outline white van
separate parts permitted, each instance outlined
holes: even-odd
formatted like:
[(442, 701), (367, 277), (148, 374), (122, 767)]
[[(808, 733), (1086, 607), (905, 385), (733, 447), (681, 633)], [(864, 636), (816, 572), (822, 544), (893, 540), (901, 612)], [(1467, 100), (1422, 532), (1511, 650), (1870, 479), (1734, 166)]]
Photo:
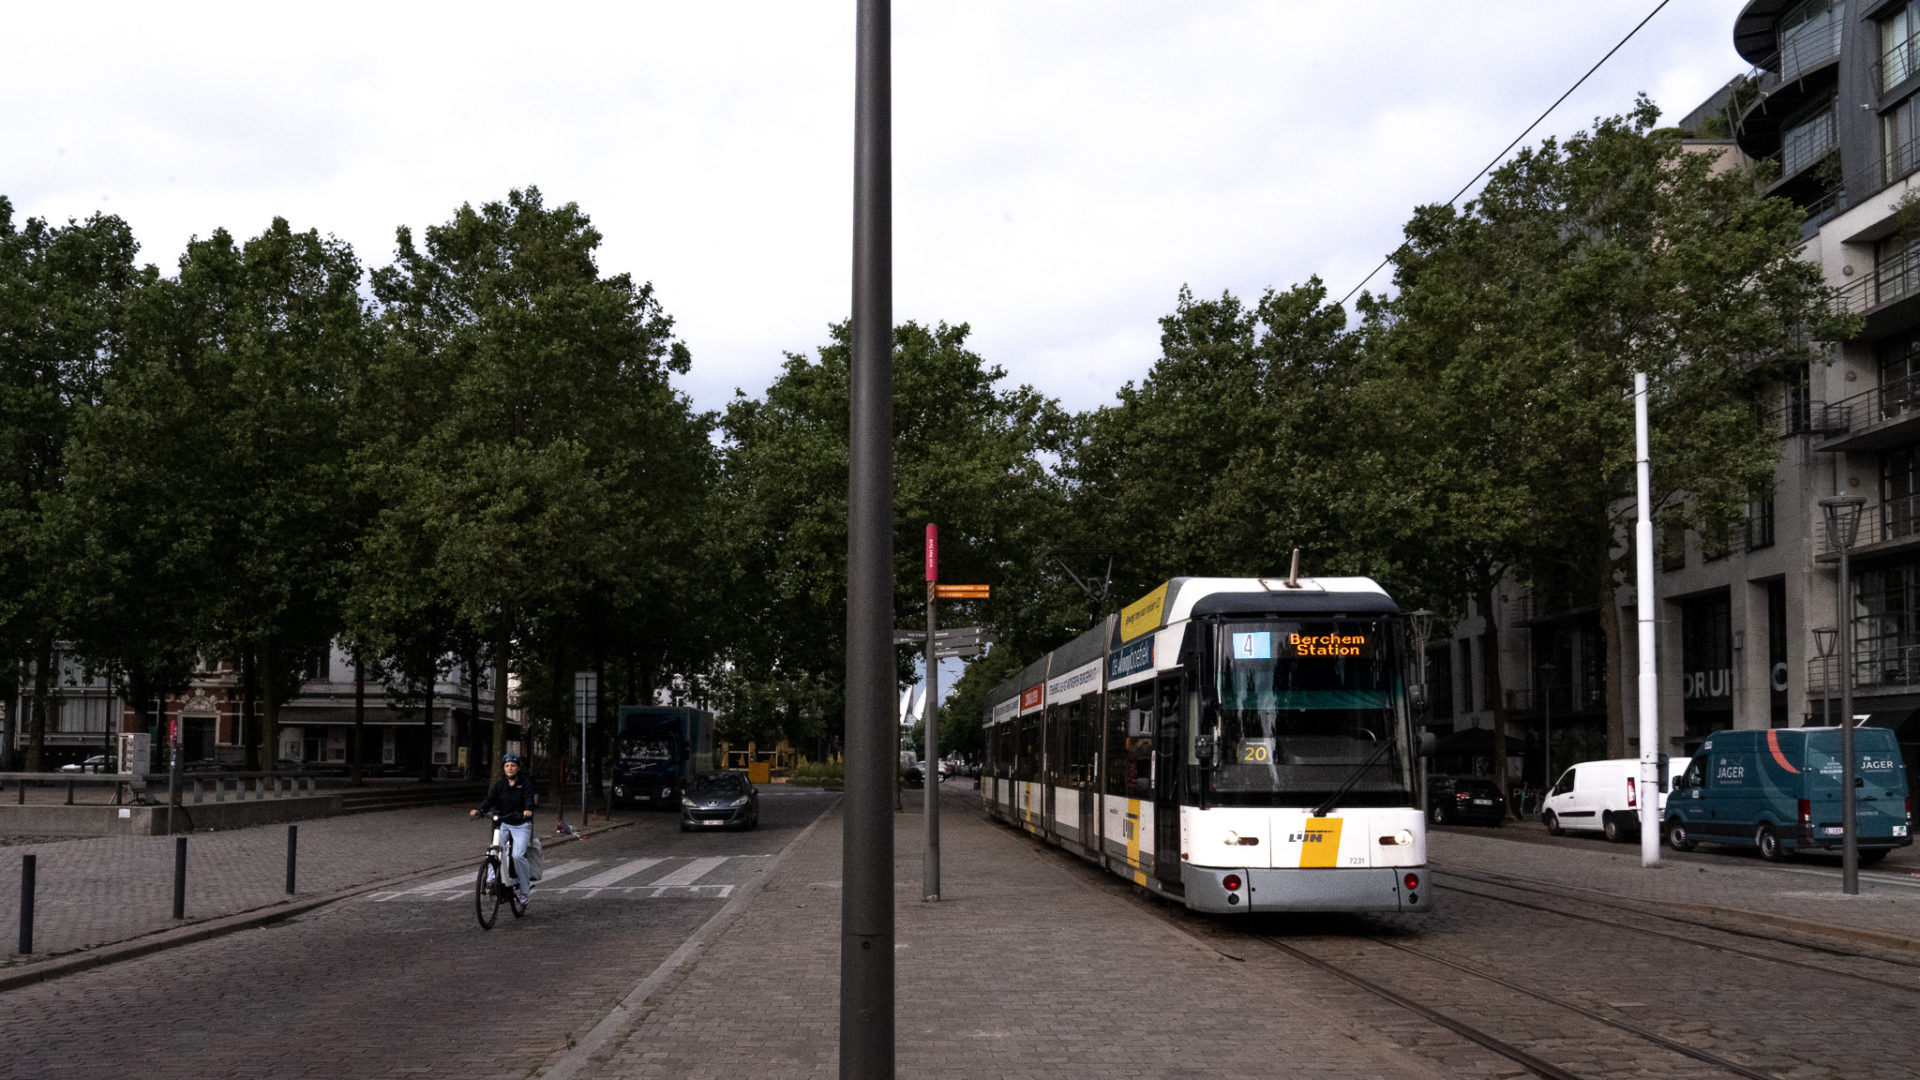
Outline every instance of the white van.
[[(1599, 831), (1610, 841), (1618, 842), (1638, 833), (1641, 808), (1639, 784), (1641, 761), (1631, 758), (1583, 762), (1570, 767), (1561, 775), (1543, 801), (1541, 819), (1550, 834), (1559, 835), (1568, 830)], [(1659, 811), (1664, 811), (1667, 790), (1671, 788), (1670, 761), (1661, 759), (1661, 783), (1655, 795)]]

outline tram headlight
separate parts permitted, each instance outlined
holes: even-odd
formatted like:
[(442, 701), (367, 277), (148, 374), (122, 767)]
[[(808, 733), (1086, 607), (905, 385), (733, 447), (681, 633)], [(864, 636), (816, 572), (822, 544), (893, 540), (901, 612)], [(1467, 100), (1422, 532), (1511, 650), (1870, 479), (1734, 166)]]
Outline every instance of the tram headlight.
[(1408, 829), (1403, 829), (1393, 834), (1379, 837), (1379, 843), (1384, 846), (1411, 846), (1414, 841), (1414, 833)]

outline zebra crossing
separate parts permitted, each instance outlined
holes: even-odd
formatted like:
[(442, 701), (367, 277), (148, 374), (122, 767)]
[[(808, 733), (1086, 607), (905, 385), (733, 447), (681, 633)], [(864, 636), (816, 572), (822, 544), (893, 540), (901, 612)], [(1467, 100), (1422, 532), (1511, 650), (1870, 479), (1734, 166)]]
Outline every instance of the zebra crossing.
[[(755, 864), (772, 856), (766, 855), (642, 857), (623, 859), (574, 859), (550, 863), (532, 894), (541, 900), (614, 899), (725, 899), (756, 870)], [(430, 902), (467, 899), (472, 897), (476, 870), (470, 868), (459, 874), (402, 889), (369, 892), (364, 899), (375, 902)]]

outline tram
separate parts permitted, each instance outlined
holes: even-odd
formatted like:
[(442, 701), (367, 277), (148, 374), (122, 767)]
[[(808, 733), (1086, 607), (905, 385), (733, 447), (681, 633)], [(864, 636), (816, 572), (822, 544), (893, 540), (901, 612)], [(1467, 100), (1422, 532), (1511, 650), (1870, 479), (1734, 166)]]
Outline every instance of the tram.
[(1424, 818), (1416, 803), (1415, 762), (1432, 737), (1416, 733), (1416, 706), (1425, 709), (1424, 691), (1404, 679), (1405, 621), (1392, 599), (1369, 578), (1299, 578), (1174, 578), (1093, 629), (1034, 662), (989, 692), (981, 798), (988, 814), (1198, 911), (1220, 913), (1289, 911), (1418, 912), (1432, 908)]

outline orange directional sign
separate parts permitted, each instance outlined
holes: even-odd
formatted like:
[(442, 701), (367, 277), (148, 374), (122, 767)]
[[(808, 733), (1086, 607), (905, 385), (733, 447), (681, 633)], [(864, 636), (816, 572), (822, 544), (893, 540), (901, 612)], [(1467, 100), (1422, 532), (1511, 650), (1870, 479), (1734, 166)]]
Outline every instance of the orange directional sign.
[(948, 599), (986, 599), (990, 597), (990, 585), (935, 584), (935, 598)]

